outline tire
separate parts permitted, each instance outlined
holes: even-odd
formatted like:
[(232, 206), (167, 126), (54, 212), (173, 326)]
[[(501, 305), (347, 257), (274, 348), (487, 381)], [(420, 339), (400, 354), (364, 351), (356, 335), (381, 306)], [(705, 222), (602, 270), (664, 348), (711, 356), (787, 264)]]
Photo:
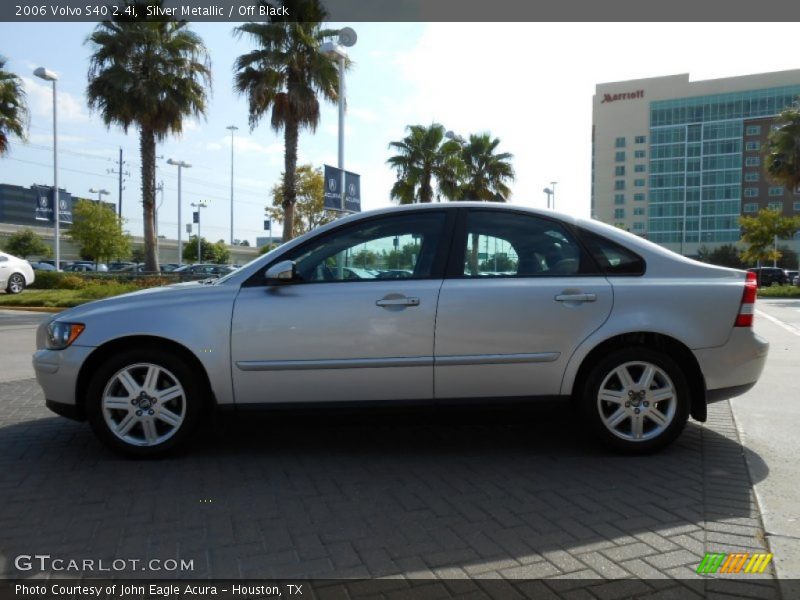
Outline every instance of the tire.
[(26, 281), (23, 275), (19, 273), (12, 273), (8, 279), (6, 291), (10, 294), (18, 294), (25, 290), (26, 285)]
[(128, 350), (111, 357), (98, 368), (92, 377), (87, 388), (86, 407), (87, 417), (96, 436), (111, 449), (129, 457), (142, 458), (163, 456), (180, 447), (190, 435), (198, 422), (204, 407), (207, 391), (198, 385), (196, 375), (185, 360), (167, 351), (153, 347)]
[(645, 347), (633, 347), (615, 351), (599, 359), (588, 373), (579, 398), (583, 416), (591, 432), (605, 445), (627, 454), (648, 454), (666, 447), (676, 439), (684, 428), (689, 415), (690, 395), (687, 379), (680, 366), (668, 354)]

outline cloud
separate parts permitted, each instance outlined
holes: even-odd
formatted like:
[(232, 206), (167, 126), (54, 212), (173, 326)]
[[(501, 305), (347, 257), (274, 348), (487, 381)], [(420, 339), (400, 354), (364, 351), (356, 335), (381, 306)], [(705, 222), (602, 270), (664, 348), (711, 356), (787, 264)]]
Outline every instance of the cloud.
[[(28, 99), (29, 107), (33, 118), (44, 118), (52, 116), (52, 86), (48, 83), (40, 83), (33, 79), (26, 77), (21, 77)], [(85, 123), (89, 121), (89, 115), (82, 98), (80, 100), (68, 92), (58, 89), (57, 96), (58, 122), (79, 123)]]

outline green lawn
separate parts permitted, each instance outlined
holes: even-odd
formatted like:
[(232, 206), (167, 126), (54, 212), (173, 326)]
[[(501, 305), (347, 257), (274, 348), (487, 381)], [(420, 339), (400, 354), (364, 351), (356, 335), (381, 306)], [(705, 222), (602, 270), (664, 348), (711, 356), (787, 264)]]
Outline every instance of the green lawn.
[(136, 285), (109, 285), (107, 286), (91, 286), (84, 289), (74, 290), (50, 289), (44, 290), (28, 289), (19, 294), (14, 295), (6, 293), (0, 295), (0, 306), (50, 307), (66, 308), (76, 306), (94, 300), (118, 295), (139, 289)]
[(781, 286), (777, 286), (763, 287), (758, 290), (758, 296), (765, 298), (795, 298), (800, 297), (800, 286), (786, 285)]

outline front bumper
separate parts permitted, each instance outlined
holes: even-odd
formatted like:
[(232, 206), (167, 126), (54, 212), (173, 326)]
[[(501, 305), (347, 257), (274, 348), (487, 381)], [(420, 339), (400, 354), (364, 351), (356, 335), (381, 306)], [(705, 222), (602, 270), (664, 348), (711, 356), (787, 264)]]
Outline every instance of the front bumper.
[(73, 345), (63, 350), (55, 350), (41, 349), (33, 354), (33, 365), (37, 381), (43, 390), (48, 407), (56, 413), (76, 418), (80, 413), (76, 395), (76, 386), (80, 369), (86, 359), (95, 347)]
[[(749, 328), (734, 328), (732, 333), (727, 343), (719, 347), (694, 350), (694, 354), (705, 377), (706, 387), (711, 397), (714, 390), (728, 390), (727, 397), (742, 393), (754, 385), (762, 373), (767, 358), (769, 347), (769, 342), (757, 335)], [(735, 392), (736, 388), (741, 391)]]

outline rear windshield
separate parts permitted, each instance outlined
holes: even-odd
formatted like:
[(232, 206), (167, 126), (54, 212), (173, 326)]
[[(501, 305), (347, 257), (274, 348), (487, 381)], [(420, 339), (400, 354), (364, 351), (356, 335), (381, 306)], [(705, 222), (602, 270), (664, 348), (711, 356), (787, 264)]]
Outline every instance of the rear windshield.
[(640, 256), (616, 242), (610, 240), (587, 230), (580, 230), (580, 236), (602, 271), (608, 275), (622, 275), (635, 276), (644, 275), (646, 268), (646, 263)]

